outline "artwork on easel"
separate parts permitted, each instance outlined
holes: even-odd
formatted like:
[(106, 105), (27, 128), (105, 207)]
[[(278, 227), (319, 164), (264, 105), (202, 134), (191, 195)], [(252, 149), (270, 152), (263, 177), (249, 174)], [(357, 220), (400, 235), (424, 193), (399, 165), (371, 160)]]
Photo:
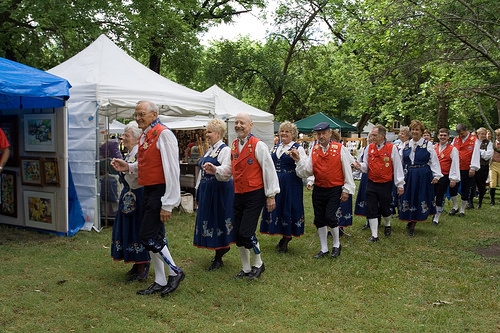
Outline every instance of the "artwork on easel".
[(56, 230), (56, 214), (55, 210), (56, 204), (56, 197), (55, 193), (27, 191), (23, 191), (24, 199), (25, 220), (26, 226), (42, 229), (51, 230)]
[(42, 158), (41, 161), (41, 165), (43, 185), (58, 186), (60, 185), (58, 165), (58, 161), (57, 158)]
[(10, 166), (17, 167), (19, 164), (19, 124), (17, 116), (2, 116), (0, 120), (0, 127), (3, 131), (10, 145), (10, 153), (9, 158), (5, 166)]
[(17, 207), (16, 172), (7, 170), (4, 170), (0, 175), (1, 198), (0, 209), (0, 214), (13, 217), (17, 217)]
[(35, 185), (42, 186), (42, 173), (40, 161), (40, 158), (32, 157), (21, 158), (21, 179), (23, 185)]
[(24, 114), (24, 143), (25, 151), (35, 151), (56, 152), (55, 121), (55, 114)]

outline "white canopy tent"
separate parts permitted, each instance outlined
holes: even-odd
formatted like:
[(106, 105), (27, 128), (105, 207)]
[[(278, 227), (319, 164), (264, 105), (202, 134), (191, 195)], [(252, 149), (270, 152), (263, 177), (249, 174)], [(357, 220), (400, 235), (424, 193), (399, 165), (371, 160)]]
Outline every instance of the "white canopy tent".
[(253, 124), (252, 133), (258, 138), (265, 142), (270, 149), (274, 144), (274, 115), (249, 105), (226, 92), (216, 85), (214, 85), (206, 90), (201, 94), (214, 97), (215, 101), (215, 117), (228, 121), (228, 132), (229, 144), (237, 137), (234, 131), (234, 119), (238, 113), (248, 113), (251, 117)]
[(110, 133), (117, 133), (122, 134), (126, 125), (114, 119), (110, 124), (109, 123), (108, 129)]
[(90, 229), (93, 225), (100, 228), (99, 209), (99, 197), (97, 168), (98, 160), (97, 149), (99, 132), (104, 132), (105, 122), (99, 116), (104, 116), (111, 120), (117, 118), (131, 118), (138, 100), (148, 100), (159, 104), (161, 114), (181, 116), (185, 117), (200, 115), (207, 117), (213, 116), (215, 106), (213, 97), (205, 95), (175, 83), (152, 71), (135, 60), (102, 34), (99, 38), (82, 51), (66, 61), (48, 71), (71, 82), (70, 98), (67, 104), (69, 121), (68, 140), (69, 160), (72, 170), (75, 184), (86, 222), (85, 228)]

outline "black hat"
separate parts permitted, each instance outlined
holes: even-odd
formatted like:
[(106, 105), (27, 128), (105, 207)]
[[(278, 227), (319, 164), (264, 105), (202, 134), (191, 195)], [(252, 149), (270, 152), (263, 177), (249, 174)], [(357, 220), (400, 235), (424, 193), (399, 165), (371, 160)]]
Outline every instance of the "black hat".
[(326, 122), (321, 122), (314, 126), (313, 130), (316, 131), (321, 131), (325, 130), (330, 129), (330, 124)]

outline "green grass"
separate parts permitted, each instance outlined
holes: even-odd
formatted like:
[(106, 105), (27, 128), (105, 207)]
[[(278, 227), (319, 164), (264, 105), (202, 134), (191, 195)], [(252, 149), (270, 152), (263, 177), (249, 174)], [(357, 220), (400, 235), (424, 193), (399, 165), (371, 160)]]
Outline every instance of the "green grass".
[(241, 268), (238, 253), (235, 247), (224, 257), (225, 266), (220, 270), (209, 272), (205, 270), (214, 252), (191, 246), (195, 214), (176, 214), (166, 226), (169, 243), (175, 261), (186, 272), (186, 278), (177, 291), (167, 298), (138, 296), (134, 293), (152, 283), (152, 274), (145, 283), (124, 283), (125, 272), (131, 267), (120, 262), (113, 262), (110, 257), (111, 227), (98, 232), (81, 232), (69, 239), (0, 225), (0, 259), (2, 263), (0, 297), (0, 332), (7, 332), (135, 332), (284, 332), (498, 332), (500, 328), (500, 258), (487, 258), (474, 253), (476, 248), (500, 243), (500, 205), (467, 212), (466, 218), (442, 216), (440, 227), (434, 227), (429, 223), (417, 223), (415, 238), (406, 236), (405, 223), (393, 219), (393, 232), (390, 238), (381, 235), (381, 241), (373, 244), (366, 241), (370, 235), (368, 231), (360, 231), (365, 219), (357, 217), (348, 231), (352, 236), (342, 238), (342, 256), (336, 260), (325, 258), (317, 260), (311, 258), (320, 249), (313, 225), (310, 192), (304, 193), (306, 209), (306, 235), (289, 243), (289, 252), (283, 255), (276, 253), (275, 246), (279, 239), (264, 234), (259, 237), (266, 269), (259, 281), (231, 280)]

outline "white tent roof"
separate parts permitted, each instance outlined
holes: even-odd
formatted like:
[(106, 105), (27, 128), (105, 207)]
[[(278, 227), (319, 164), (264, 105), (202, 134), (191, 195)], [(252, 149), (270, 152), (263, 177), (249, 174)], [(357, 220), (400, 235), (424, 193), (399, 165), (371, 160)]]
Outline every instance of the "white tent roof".
[(108, 128), (109, 132), (114, 133), (123, 133), (124, 129), (126, 125), (120, 122), (115, 119), (110, 123)]
[[(373, 128), (375, 125), (373, 123), (367, 122), (365, 126), (363, 128), (362, 133), (370, 133)], [(357, 127), (357, 123), (358, 125), (357, 121), (356, 123), (352, 124), (353, 126)]]
[(251, 132), (258, 138), (265, 142), (270, 147), (272, 147), (274, 143), (274, 115), (254, 107), (240, 100), (226, 92), (216, 85), (214, 85), (201, 93), (207, 96), (213, 96), (215, 99), (215, 117), (228, 120), (228, 130), (229, 142), (231, 143), (236, 137), (234, 130), (234, 119), (238, 113), (245, 113), (249, 114), (254, 124)]
[(104, 35), (102, 35), (86, 48), (71, 58), (48, 71), (48, 72), (67, 79), (74, 87), (70, 91), (71, 99), (75, 98), (72, 93), (85, 88), (85, 95), (93, 95), (99, 106), (100, 113), (108, 115), (112, 118), (119, 117), (123, 118), (132, 117), (136, 104), (140, 100), (149, 100), (159, 105), (162, 114), (189, 116), (194, 115), (207, 115), (214, 112), (214, 102), (212, 97), (207, 96), (169, 80), (149, 69), (131, 57)]

